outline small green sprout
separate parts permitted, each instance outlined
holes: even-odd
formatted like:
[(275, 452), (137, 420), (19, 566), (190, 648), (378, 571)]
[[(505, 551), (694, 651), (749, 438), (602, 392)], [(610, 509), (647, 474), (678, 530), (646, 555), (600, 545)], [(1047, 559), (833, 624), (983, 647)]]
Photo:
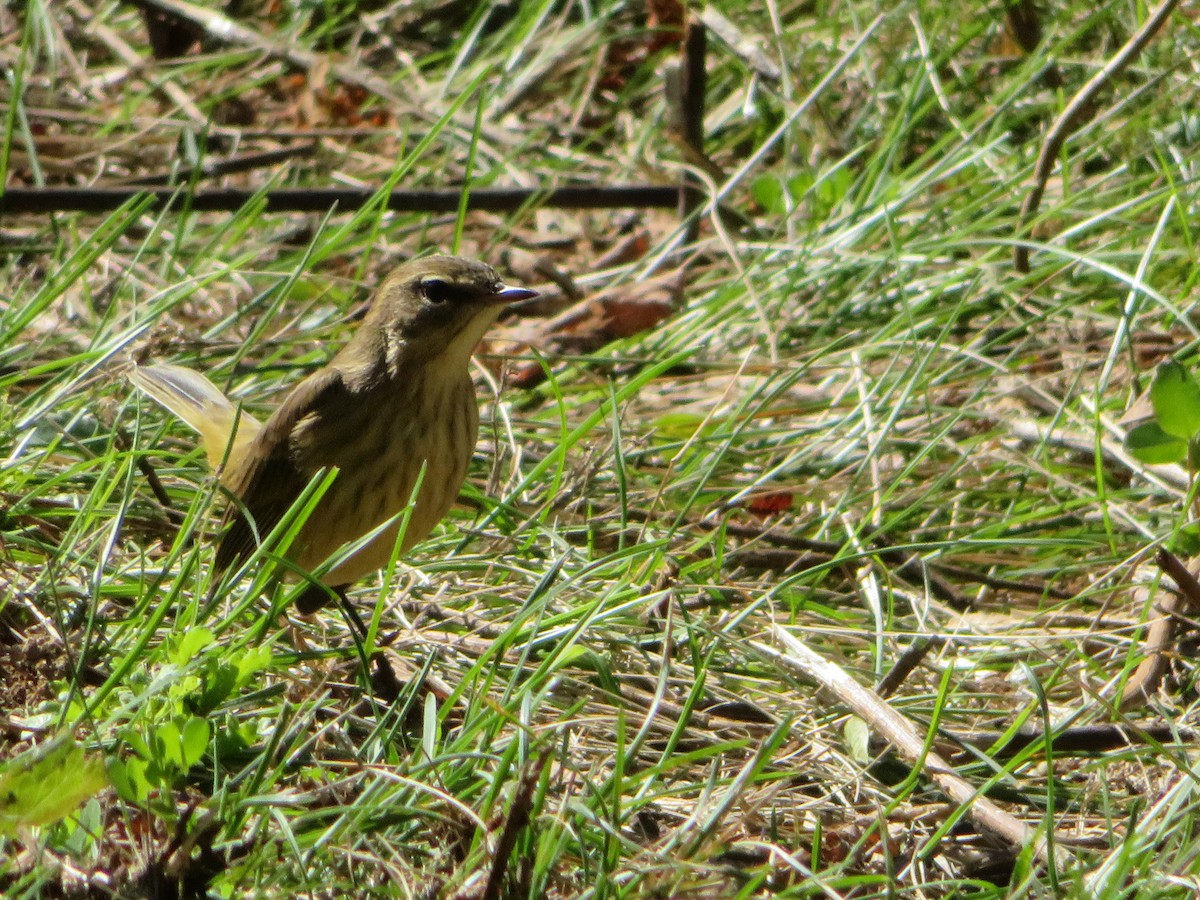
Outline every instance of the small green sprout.
[(1136, 459), (1147, 464), (1184, 463), (1192, 474), (1200, 470), (1200, 385), (1184, 366), (1174, 361), (1166, 361), (1158, 367), (1150, 391), (1150, 396), (1154, 418), (1130, 430), (1125, 439), (1125, 446)]

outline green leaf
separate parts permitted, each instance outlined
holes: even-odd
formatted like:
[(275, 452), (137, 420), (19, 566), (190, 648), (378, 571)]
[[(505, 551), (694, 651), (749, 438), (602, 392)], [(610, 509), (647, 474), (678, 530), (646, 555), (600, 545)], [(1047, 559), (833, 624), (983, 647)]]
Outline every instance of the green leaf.
[(212, 631), (204, 627), (195, 627), (188, 630), (179, 640), (178, 644), (170, 654), (170, 661), (177, 665), (184, 665), (200, 655), (201, 651), (213, 643), (215, 639)]
[(127, 744), (141, 759), (148, 760), (152, 758), (153, 754), (148, 744), (143, 735), (135, 731), (130, 730), (124, 737)]
[(171, 720), (158, 727), (155, 732), (153, 745), (154, 749), (154, 761), (179, 769), (183, 768), (182, 734), (179, 726)]
[(1190, 439), (1200, 431), (1200, 387), (1187, 369), (1176, 361), (1166, 361), (1158, 367), (1150, 392), (1155, 417), (1164, 432), (1177, 438)]
[(71, 737), (56, 739), (47, 744), (17, 756), (0, 768), (0, 835), (12, 835), (21, 829), (54, 823), (74, 812), (84, 802), (98, 793), (106, 784), (103, 760), (86, 755), (81, 745)]
[(1191, 558), (1200, 554), (1200, 528), (1194, 525), (1189, 525), (1181, 528), (1177, 531), (1170, 543), (1169, 549), (1178, 556)]
[(237, 675), (237, 686), (242, 686), (250, 680), (255, 674), (268, 668), (272, 660), (272, 650), (269, 645), (263, 644), (245, 651), (236, 659)]
[(201, 689), (191, 705), (190, 710), (198, 713), (207, 714), (229, 698), (238, 685), (239, 679), (238, 669), (234, 664), (223, 661), (211, 660), (201, 679)]
[(182, 732), (181, 747), (182, 745), (183, 768), (187, 769), (199, 762), (206, 752), (211, 735), (211, 728), (209, 723), (205, 718), (193, 717), (186, 722)]
[(147, 799), (152, 786), (147, 777), (147, 763), (138, 756), (130, 756), (123, 760), (118, 758), (110, 759), (107, 768), (109, 779), (121, 798), (134, 803), (144, 803)]
[(814, 182), (814, 177), (811, 173), (806, 171), (790, 177), (787, 181), (787, 193), (794, 205), (804, 198), (807, 193), (812, 189)]
[(1148, 421), (1129, 431), (1125, 440), (1125, 447), (1136, 459), (1145, 464), (1164, 464), (1183, 461), (1187, 448), (1187, 442), (1164, 431), (1156, 421)]
[(750, 188), (751, 195), (759, 206), (768, 213), (780, 216), (786, 212), (786, 204), (784, 200), (784, 187), (779, 178), (773, 175), (762, 175), (752, 181)]
[(845, 198), (852, 184), (852, 174), (849, 168), (843, 166), (821, 177), (817, 182), (815, 188), (817, 203), (814, 212), (818, 215), (824, 215), (828, 213)]

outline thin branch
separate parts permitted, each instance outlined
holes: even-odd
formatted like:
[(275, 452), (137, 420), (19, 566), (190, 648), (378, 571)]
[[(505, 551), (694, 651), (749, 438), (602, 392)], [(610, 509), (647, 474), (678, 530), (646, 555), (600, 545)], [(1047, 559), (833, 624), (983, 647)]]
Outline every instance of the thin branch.
[(190, 183), (193, 178), (212, 178), (264, 168), (288, 161), (293, 158), (312, 155), (317, 147), (317, 143), (309, 142), (267, 151), (241, 154), (221, 159), (207, 159), (195, 166), (182, 166), (170, 172), (159, 172), (120, 180), (117, 184), (128, 187), (158, 186)]
[[(529, 825), (533, 813), (539, 780), (549, 758), (550, 751), (545, 749), (537, 759), (529, 764), (517, 784), (508, 813), (494, 849), (492, 866), (482, 896), (483, 900), (498, 900), (504, 895), (505, 876), (521, 831)], [(528, 888), (524, 892), (515, 889), (512, 896), (527, 894)]]
[(947, 642), (946, 637), (934, 635), (920, 636), (897, 659), (890, 670), (878, 681), (875, 687), (876, 692), (882, 699), (891, 696), (915, 669), (921, 664), (931, 651), (940, 650)]
[(208, 38), (225, 45), (246, 47), (257, 50), (272, 58), (281, 60), (298, 69), (309, 72), (326, 63), (336, 79), (346, 83), (355, 84), (396, 105), (407, 113), (431, 121), (435, 118), (424, 105), (400, 94), (386, 80), (363, 68), (338, 61), (293, 44), (274, 41), (214, 10), (182, 0), (129, 0), (138, 8), (166, 13), (198, 26)]
[[(680, 138), (687, 149), (698, 159), (705, 159), (704, 133), (705, 100), (707, 79), (706, 64), (707, 32), (704, 24), (694, 15), (689, 15), (685, 28), (681, 51), (682, 75), (679, 102)], [(695, 243), (699, 234), (699, 217), (692, 216), (699, 204), (699, 181), (693, 173), (685, 170), (678, 198), (679, 216), (688, 221), (685, 241), (689, 244)]]
[(999, 807), (959, 776), (941, 756), (927, 747), (925, 739), (915, 726), (873, 691), (861, 685), (839, 666), (819, 656), (781, 627), (773, 626), (772, 633), (786, 653), (760, 642), (750, 642), (755, 650), (816, 682), (835, 696), (894, 746), (896, 750), (909, 764), (921, 766), (924, 772), (951, 800), (965, 809), (967, 815), (983, 832), (997, 836), (1017, 850), (1032, 845), (1039, 858), (1048, 865), (1060, 865), (1071, 862), (1070, 854), (1058, 847), (1053, 858), (1049, 855), (1047, 842), (1038, 832)]
[[(1118, 705), (1119, 712), (1126, 713), (1144, 706), (1157, 692), (1168, 669), (1171, 650), (1176, 642), (1176, 632), (1181, 615), (1187, 607), (1200, 610), (1200, 585), (1195, 576), (1181, 560), (1165, 549), (1160, 549), (1156, 557), (1156, 562), (1162, 571), (1175, 581), (1179, 592), (1165, 591), (1163, 599), (1155, 604), (1155, 610), (1159, 615), (1149, 625), (1143, 645), (1143, 658), (1124, 686)], [(1133, 592), (1138, 606), (1145, 605), (1148, 589), (1141, 588)]]
[[(1034, 170), (1034, 183), (1022, 206), (1020, 214), (1020, 229), (1023, 234), (1039, 206), (1055, 163), (1065, 142), (1094, 112), (1094, 101), (1101, 90), (1124, 69), (1153, 39), (1177, 4), (1177, 0), (1165, 0), (1106, 65), (1091, 78), (1074, 96), (1046, 134)], [(1020, 242), (1014, 249), (1014, 265), (1018, 272), (1026, 275), (1029, 271), (1029, 245)]]
[(955, 742), (981, 750), (989, 750), (989, 757), (997, 760), (1011, 758), (1034, 744), (1048, 743), (1053, 755), (1097, 753), (1125, 748), (1140, 744), (1160, 744), (1195, 741), (1197, 735), (1189, 729), (1181, 729), (1177, 725), (1161, 722), (1135, 725), (1129, 724), (1101, 723), (1073, 726), (1052, 733), (1048, 740), (1044, 731), (1018, 732), (1010, 736), (1003, 745), (996, 747), (997, 743), (1005, 739), (1005, 732), (993, 731), (982, 731), (969, 734), (954, 733), (948, 734)]

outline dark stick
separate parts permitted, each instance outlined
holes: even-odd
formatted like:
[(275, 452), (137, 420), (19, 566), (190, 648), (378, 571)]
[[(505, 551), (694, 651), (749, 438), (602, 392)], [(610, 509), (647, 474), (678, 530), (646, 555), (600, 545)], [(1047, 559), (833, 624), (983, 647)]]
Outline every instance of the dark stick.
[(499, 900), (503, 895), (504, 877), (521, 831), (530, 823), (538, 781), (549, 756), (549, 751), (543, 751), (539, 758), (528, 766), (517, 784), (507, 818), (496, 842), (491, 870), (482, 895), (483, 900)]
[[(0, 195), (0, 213), (105, 212), (116, 209), (145, 194), (154, 198), (154, 208), (187, 203), (195, 211), (237, 211), (258, 195), (255, 191), (239, 189), (198, 190), (190, 194), (177, 188), (49, 188), (34, 189), (10, 188)], [(513, 211), (534, 201), (541, 207), (574, 209), (643, 208), (678, 208), (679, 187), (636, 184), (612, 186), (572, 186), (542, 190), (515, 188), (472, 188), (469, 197), (469, 209), (496, 212)], [(268, 190), (261, 195), (269, 212), (325, 212), (336, 206), (341, 212), (360, 209), (378, 193), (371, 188), (285, 189)], [(420, 190), (394, 190), (386, 201), (387, 208), (394, 211), (445, 213), (457, 211), (462, 191), (457, 188)]]
[(1188, 601), (1193, 610), (1200, 610), (1200, 581), (1176, 555), (1165, 549), (1160, 549), (1156, 556), (1156, 562), (1162, 571), (1171, 577), (1175, 582), (1180, 592)]
[(884, 698), (890, 697), (914, 670), (920, 665), (931, 650), (939, 649), (946, 644), (946, 638), (939, 636), (923, 636), (914, 641), (907, 650), (902, 653), (893, 666), (876, 684), (875, 692)]
[[(1164, 591), (1163, 599), (1155, 603), (1155, 609), (1160, 615), (1150, 623), (1143, 640), (1143, 658), (1125, 684), (1117, 706), (1120, 712), (1127, 713), (1147, 703), (1158, 691), (1168, 671), (1171, 649), (1175, 642), (1180, 618), (1186, 606), (1195, 604), (1200, 590), (1195, 578), (1182, 561), (1165, 549), (1160, 549), (1156, 556), (1156, 563), (1163, 572), (1175, 580), (1179, 593)], [(1134, 591), (1135, 606), (1144, 606), (1145, 588)]]
[[(1195, 733), (1187, 729), (1180, 729), (1166, 723), (1150, 723), (1142, 725), (1097, 723), (1069, 727), (1050, 735), (1048, 742), (1054, 753), (1098, 753), (1132, 746), (1136, 744), (1190, 742), (1196, 739)], [(992, 751), (991, 758), (999, 760), (1011, 758), (1032, 745), (1047, 741), (1047, 735), (1041, 731), (1031, 732), (1018, 732), (1010, 737), (1007, 743)], [(1003, 738), (1003, 732), (982, 731), (969, 734), (950, 733), (954, 741), (982, 750), (990, 747)]]
[[(697, 159), (704, 159), (704, 121), (706, 78), (706, 28), (697, 16), (689, 15), (685, 29), (682, 48), (682, 69), (680, 105), (681, 138)], [(678, 206), (680, 217), (688, 221), (685, 241), (689, 244), (696, 242), (699, 232), (699, 218), (691, 218), (700, 201), (697, 179), (692, 173), (685, 173), (678, 195)]]

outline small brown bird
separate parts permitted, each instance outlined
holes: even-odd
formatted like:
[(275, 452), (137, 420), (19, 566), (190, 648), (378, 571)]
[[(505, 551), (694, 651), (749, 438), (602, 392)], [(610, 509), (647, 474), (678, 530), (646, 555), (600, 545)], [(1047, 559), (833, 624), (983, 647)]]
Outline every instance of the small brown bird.
[[(302, 569), (313, 570), (346, 544), (356, 541), (402, 512), (412, 499), (422, 467), (426, 469), (399, 548), (402, 554), (428, 535), (456, 501), (476, 445), (479, 413), (468, 365), (475, 346), (506, 304), (536, 296), (536, 291), (505, 285), (490, 266), (458, 257), (435, 256), (408, 261), (384, 279), (354, 336), (328, 364), (299, 383), (264, 424), (241, 411), (204, 376), (187, 368), (161, 365), (134, 368), (131, 380), (200, 433), (211, 463), (226, 462), (220, 480), (236, 498), (225, 514), (228, 527), (216, 551), (216, 569), (223, 570), (247, 555), (268, 535), (318, 472), (336, 469), (337, 473), (288, 550), (288, 558)], [(312, 586), (296, 604), (301, 613), (314, 612), (359, 579), (386, 565), (395, 547), (401, 523), (394, 521), (321, 578), (328, 588)]]

